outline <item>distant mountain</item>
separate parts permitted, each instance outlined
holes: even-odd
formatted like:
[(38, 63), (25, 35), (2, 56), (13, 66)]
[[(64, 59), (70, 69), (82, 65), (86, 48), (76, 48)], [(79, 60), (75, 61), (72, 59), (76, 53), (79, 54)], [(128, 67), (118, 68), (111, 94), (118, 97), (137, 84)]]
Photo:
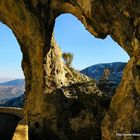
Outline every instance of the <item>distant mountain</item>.
[(0, 83), (0, 103), (2, 103), (8, 100), (9, 99), (17, 97), (23, 94), (25, 90), (25, 84), (24, 79), (15, 79), (17, 80), (7, 81), (9, 82)]
[(109, 80), (112, 80), (116, 82), (120, 82), (124, 68), (126, 65), (126, 63), (122, 62), (116, 62), (112, 63), (106, 63), (94, 65), (84, 69), (80, 71), (82, 73), (88, 76), (88, 77), (93, 78), (97, 81), (99, 81), (103, 75), (104, 74), (104, 70), (107, 69), (109, 69), (110, 73), (109, 78)]
[(25, 87), (25, 80), (23, 79), (15, 79), (17, 80), (12, 80), (7, 82), (1, 83), (0, 82), (0, 86), (11, 86), (23, 88)]
[(6, 82), (9, 81), (14, 80), (14, 78), (6, 78), (2, 77), (4, 78), (0, 77), (0, 83)]
[(124, 68), (126, 65), (126, 63), (120, 62), (116, 62), (112, 63), (107, 63), (94, 65), (87, 68), (81, 71), (80, 72), (91, 78), (95, 79), (97, 81), (97, 85), (100, 89), (101, 90), (110, 96), (113, 96), (115, 92), (115, 91), (119, 84), (121, 80)]
[(18, 107), (22, 108), (24, 103), (24, 94), (23, 94), (19, 96), (5, 101), (5, 102), (0, 105), (0, 106), (9, 107)]

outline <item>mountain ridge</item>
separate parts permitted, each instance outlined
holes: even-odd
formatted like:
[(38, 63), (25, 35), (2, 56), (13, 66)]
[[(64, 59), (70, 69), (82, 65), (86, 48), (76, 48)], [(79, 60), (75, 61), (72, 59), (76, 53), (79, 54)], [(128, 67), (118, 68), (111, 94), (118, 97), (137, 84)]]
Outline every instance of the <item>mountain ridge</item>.
[[(103, 70), (106, 68), (110, 69), (112, 73), (109, 74), (118, 74), (115, 72), (121, 72), (120, 75), (121, 73), (121, 77), (122, 76), (122, 72), (124, 68), (126, 64), (125, 62), (114, 62), (112, 63), (101, 63), (94, 65), (88, 67), (80, 71), (82, 73), (91, 78), (93, 78), (97, 81), (99, 81), (103, 74)], [(114, 71), (115, 73), (112, 72)]]
[(9, 81), (3, 82), (1, 82), (0, 85), (3, 86), (17, 86), (25, 84), (25, 80), (23, 79), (14, 79)]
[(126, 63), (124, 62), (114, 62), (112, 63), (104, 63), (93, 65), (84, 69), (81, 71), (80, 72), (91, 78), (95, 79), (97, 84), (98, 88), (107, 95), (111, 97), (112, 99), (112, 97), (115, 93), (116, 89), (118, 86), (121, 80), (123, 73), (124, 67), (125, 69)]

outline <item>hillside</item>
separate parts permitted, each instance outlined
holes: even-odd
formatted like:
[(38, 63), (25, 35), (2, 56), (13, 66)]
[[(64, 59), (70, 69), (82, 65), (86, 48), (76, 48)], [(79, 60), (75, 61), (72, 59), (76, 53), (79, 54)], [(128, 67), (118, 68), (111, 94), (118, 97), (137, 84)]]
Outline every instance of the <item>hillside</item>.
[(19, 96), (11, 99), (6, 100), (5, 102), (1, 104), (1, 106), (8, 107), (16, 107), (20, 108), (18, 107), (22, 108), (24, 103), (24, 94), (23, 94)]
[(119, 83), (121, 79), (124, 67), (125, 67), (126, 63), (120, 62), (115, 62), (113, 63), (106, 63), (94, 65), (84, 69), (80, 71), (82, 73), (86, 75), (91, 78), (96, 79), (96, 81), (99, 81), (103, 75), (104, 73), (104, 69), (107, 69), (105, 68), (109, 69), (110, 73), (109, 78), (108, 76), (109, 80)]
[(81, 71), (80, 72), (86, 75), (91, 78), (95, 79), (97, 83), (98, 88), (103, 92), (110, 96), (113, 96), (115, 92), (115, 91), (119, 84), (121, 80), (124, 68), (126, 65), (126, 63), (120, 62), (116, 62), (112, 63), (107, 63), (94, 65), (87, 68)]
[(125, 68), (126, 63), (120, 62), (116, 62), (112, 63), (107, 63), (94, 65), (84, 69), (80, 71), (82, 73), (91, 78), (95, 79), (97, 81), (101, 80), (101, 78), (103, 78), (105, 68), (106, 69), (110, 70), (109, 71), (108, 80), (113, 82), (117, 84), (119, 84), (120, 83), (123, 72), (124, 66)]
[(4, 103), (8, 100), (19, 96), (23, 94), (25, 89), (25, 83), (23, 79), (15, 79), (17, 80), (7, 81), (9, 82), (0, 83), (0, 103)]

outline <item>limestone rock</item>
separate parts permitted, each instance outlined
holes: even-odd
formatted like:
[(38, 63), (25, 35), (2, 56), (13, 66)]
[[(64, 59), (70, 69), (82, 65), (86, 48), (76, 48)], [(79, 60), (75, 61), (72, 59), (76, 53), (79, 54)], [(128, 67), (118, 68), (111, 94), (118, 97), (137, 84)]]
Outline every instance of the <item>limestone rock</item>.
[(48, 53), (46, 58), (47, 64), (48, 65), (44, 65), (44, 66), (46, 70), (46, 80), (45, 78), (46, 84), (46, 91), (44, 92), (48, 93), (51, 92), (56, 89), (61, 88), (63, 86), (69, 86), (71, 84), (83, 82), (92, 80), (85, 75), (81, 74), (77, 71), (72, 68), (68, 68), (62, 61), (62, 52), (60, 48), (56, 42), (53, 36), (51, 42), (51, 47)]
[(26, 122), (23, 118), (18, 124), (18, 126), (17, 126), (14, 134), (12, 140), (28, 140), (29, 138), (28, 133), (28, 129), (27, 120)]
[[(44, 116), (45, 122), (43, 123), (47, 126), (47, 130), (43, 132), (43, 135), (39, 138), (43, 140), (43, 137), (51, 139), (64, 139), (70, 140), (74, 139), (77, 140), (82, 137), (84, 139), (101, 139), (101, 122), (108, 107), (110, 101), (98, 88), (95, 81), (80, 73), (72, 68), (68, 68), (62, 61), (62, 53), (60, 49), (54, 39), (53, 37), (52, 39), (51, 47), (47, 57), (47, 70), (50, 68), (51, 71), (47, 71), (46, 75), (46, 83), (47, 85), (45, 95), (45, 102), (47, 103), (45, 108), (46, 110)], [(35, 133), (31, 133), (31, 138), (37, 137)], [(83, 120), (83, 125), (80, 124)]]

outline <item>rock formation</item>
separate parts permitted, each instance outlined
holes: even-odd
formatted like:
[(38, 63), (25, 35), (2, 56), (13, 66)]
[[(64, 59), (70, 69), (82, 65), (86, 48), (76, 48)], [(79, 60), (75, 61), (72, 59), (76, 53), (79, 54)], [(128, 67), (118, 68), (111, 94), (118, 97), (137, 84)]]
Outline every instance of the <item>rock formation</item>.
[[(53, 111), (54, 106), (46, 101), (54, 89), (60, 85), (59, 80), (63, 83), (63, 79), (59, 79), (56, 73), (57, 69), (53, 69), (57, 65), (53, 64), (53, 68), (48, 66), (53, 60), (48, 64), (48, 53), (51, 47), (51, 39), (55, 20), (61, 13), (70, 13), (74, 15), (83, 23), (87, 30), (93, 34), (96, 37), (104, 39), (108, 34), (130, 55), (130, 60), (125, 68), (122, 81), (115, 95), (114, 96), (109, 109), (102, 124), (102, 133), (103, 139), (108, 140), (116, 139), (116, 132), (133, 133), (131, 132), (140, 133), (140, 113), (139, 109), (140, 85), (140, 0), (121, 0), (117, 1), (113, 0), (66, 0), (21, 0), (17, 1), (13, 0), (0, 0), (0, 20), (11, 28), (16, 36), (23, 53), (23, 58), (22, 65), (26, 81), (26, 96), (24, 110), (24, 117), (28, 120), (29, 130), (30, 133), (34, 133), (38, 136), (43, 136), (44, 131), (49, 125), (47, 124), (55, 124), (56, 116)], [(51, 127), (55, 132), (56, 126), (51, 125)], [(53, 72), (52, 77), (49, 75), (50, 71)], [(61, 67), (58, 71), (62, 72)], [(49, 118), (53, 118), (50, 122)]]
[[(53, 139), (66, 139), (70, 140), (74, 139), (77, 140), (82, 137), (84, 139), (88, 138), (89, 139), (93, 138), (96, 139), (101, 139), (101, 122), (104, 116), (106, 108), (107, 110), (109, 103), (108, 98), (100, 91), (96, 85), (95, 81), (80, 73), (72, 68), (68, 68), (62, 61), (62, 53), (60, 49), (52, 37), (51, 43), (51, 47), (48, 53), (47, 58), (47, 67), (45, 67), (47, 72), (46, 81), (46, 86), (45, 95), (44, 99), (46, 103), (44, 115), (43, 131), (41, 135), (39, 135), (34, 131), (30, 133), (30, 139), (46, 139), (44, 138)], [(36, 129), (39, 129), (40, 123), (35, 120), (35, 124)], [(25, 101), (28, 102), (28, 100)]]

